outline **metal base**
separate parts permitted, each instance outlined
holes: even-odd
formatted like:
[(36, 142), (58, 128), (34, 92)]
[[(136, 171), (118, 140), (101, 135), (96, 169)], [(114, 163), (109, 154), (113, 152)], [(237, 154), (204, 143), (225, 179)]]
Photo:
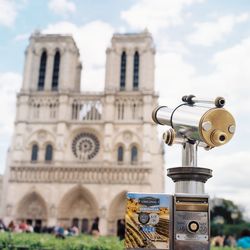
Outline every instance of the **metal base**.
[(212, 171), (211, 169), (195, 167), (177, 167), (175, 168), (171, 168), (167, 170), (167, 176), (171, 178), (175, 183), (175, 193), (180, 193), (199, 194), (204, 194), (205, 190), (204, 185), (208, 179), (212, 177)]

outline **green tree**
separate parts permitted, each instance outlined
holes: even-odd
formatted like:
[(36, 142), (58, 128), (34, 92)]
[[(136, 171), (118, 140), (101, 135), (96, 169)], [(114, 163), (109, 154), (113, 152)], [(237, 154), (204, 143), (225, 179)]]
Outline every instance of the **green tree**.
[(244, 221), (242, 212), (238, 205), (234, 204), (233, 201), (224, 199), (220, 199), (216, 198), (211, 200), (211, 221), (215, 223), (218, 218), (222, 218), (224, 219), (224, 223), (222, 224), (236, 224), (243, 223)]

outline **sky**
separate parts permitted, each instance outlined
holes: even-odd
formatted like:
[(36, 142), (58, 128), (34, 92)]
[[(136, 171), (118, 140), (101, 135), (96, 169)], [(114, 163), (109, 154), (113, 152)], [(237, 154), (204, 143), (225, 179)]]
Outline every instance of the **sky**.
[[(250, 188), (250, 151), (248, 143), (250, 135), (250, 0), (107, 0), (0, 0), (0, 148), (0, 173), (4, 173), (6, 153), (11, 141), (14, 126), (16, 94), (20, 89), (24, 62), (24, 53), (32, 32), (72, 34), (79, 47), (83, 66), (82, 79), (82, 91), (103, 91), (104, 84), (105, 50), (109, 46), (113, 32), (141, 32), (147, 28), (152, 34), (157, 52), (156, 57), (155, 83), (156, 89), (160, 95), (160, 104), (174, 107), (179, 104), (183, 95), (193, 94), (199, 97), (210, 97), (223, 96), (226, 100), (225, 108), (229, 110), (234, 116), (237, 124), (235, 136), (229, 143), (222, 147), (209, 151), (199, 150), (198, 161), (198, 166), (212, 168), (214, 177), (206, 183), (206, 192), (213, 197), (231, 199), (245, 210), (245, 216), (250, 220), (250, 202), (249, 198)], [(181, 162), (181, 151), (180, 146), (176, 145), (172, 147), (166, 147), (166, 168), (180, 166)], [(167, 177), (166, 186), (166, 192), (171, 193), (174, 189), (173, 183)], [(161, 134), (164, 128), (160, 128)]]

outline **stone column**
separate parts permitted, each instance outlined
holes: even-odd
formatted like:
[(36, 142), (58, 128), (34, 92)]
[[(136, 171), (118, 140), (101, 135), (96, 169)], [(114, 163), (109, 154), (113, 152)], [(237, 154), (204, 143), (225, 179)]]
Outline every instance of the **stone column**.
[(32, 70), (32, 60), (33, 55), (32, 50), (31, 48), (27, 48), (25, 52), (25, 64), (23, 72), (23, 79), (22, 90), (27, 91), (28, 91), (31, 83), (31, 74), (35, 74), (34, 73)]
[(127, 53), (126, 70), (126, 88), (124, 88), (128, 91), (134, 90), (133, 89), (133, 51), (131, 50), (130, 49)]
[(52, 78), (53, 72), (54, 58), (54, 54), (55, 54), (53, 50), (49, 50), (47, 55), (46, 72), (45, 81), (45, 85), (44, 89), (48, 91), (50, 91), (52, 88)]
[(31, 70), (28, 74), (30, 75), (27, 78), (27, 83), (29, 86), (28, 90), (35, 90), (35, 92), (38, 88), (38, 81), (39, 75), (40, 61), (41, 53), (38, 52), (34, 49), (32, 52), (32, 59), (31, 66)]
[(99, 212), (100, 216), (99, 225), (100, 234), (102, 235), (106, 235), (108, 234), (108, 230), (107, 226), (108, 228), (107, 217), (107, 209), (106, 205), (104, 205), (100, 207)]

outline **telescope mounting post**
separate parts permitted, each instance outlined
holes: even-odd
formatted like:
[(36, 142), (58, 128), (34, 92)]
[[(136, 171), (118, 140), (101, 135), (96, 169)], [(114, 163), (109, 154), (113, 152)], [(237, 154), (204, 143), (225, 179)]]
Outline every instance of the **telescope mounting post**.
[(197, 152), (198, 148), (197, 143), (189, 142), (185, 142), (182, 146), (182, 167), (169, 168), (167, 171), (167, 175), (174, 181), (175, 185), (175, 193), (194, 194), (205, 194), (205, 188), (204, 186), (207, 180), (212, 177), (212, 170), (206, 168), (202, 168), (197, 166)]
[(193, 167), (197, 167), (197, 150), (198, 152), (197, 144), (192, 142), (184, 142), (182, 146), (182, 166)]

